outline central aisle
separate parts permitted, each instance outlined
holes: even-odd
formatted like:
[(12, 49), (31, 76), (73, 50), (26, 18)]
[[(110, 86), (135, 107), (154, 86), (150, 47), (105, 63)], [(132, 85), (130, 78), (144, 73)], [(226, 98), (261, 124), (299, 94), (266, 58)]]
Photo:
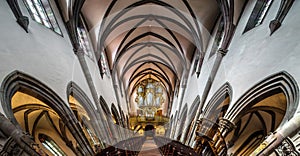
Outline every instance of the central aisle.
[(160, 153), (158, 148), (153, 139), (151, 138), (148, 139), (147, 137), (147, 139), (144, 143), (141, 149), (141, 153), (140, 151), (139, 156), (161, 156), (161, 153)]

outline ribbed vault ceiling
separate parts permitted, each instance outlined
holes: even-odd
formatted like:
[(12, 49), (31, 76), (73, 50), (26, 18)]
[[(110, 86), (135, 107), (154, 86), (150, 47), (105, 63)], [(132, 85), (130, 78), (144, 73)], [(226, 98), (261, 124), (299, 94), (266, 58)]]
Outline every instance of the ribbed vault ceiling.
[[(212, 29), (219, 15), (219, 10), (217, 2), (213, 0), (117, 0), (86, 0), (81, 11), (83, 17), (87, 25), (98, 59), (101, 53), (105, 53), (107, 60), (115, 85), (119, 88), (124, 87), (126, 98), (129, 99), (138, 83), (149, 77), (162, 82), (165, 88), (168, 93), (168, 97), (172, 97), (175, 87), (179, 87), (178, 83), (185, 84), (190, 67), (194, 57), (199, 57), (200, 53), (205, 51), (206, 45)], [(60, 3), (63, 5), (71, 5), (70, 1)], [(67, 16), (67, 11), (63, 13)]]

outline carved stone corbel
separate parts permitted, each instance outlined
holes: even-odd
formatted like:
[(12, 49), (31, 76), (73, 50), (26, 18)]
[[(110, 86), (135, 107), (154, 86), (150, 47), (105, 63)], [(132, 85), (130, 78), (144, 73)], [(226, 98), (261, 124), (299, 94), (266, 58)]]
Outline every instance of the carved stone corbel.
[(270, 22), (269, 27), (271, 32), (270, 35), (272, 35), (281, 25), (284, 19), (294, 2), (294, 0), (281, 0), (281, 3), (279, 9), (275, 18), (275, 19)]
[(14, 14), (15, 18), (16, 16), (17, 22), (28, 34), (28, 29), (29, 21), (28, 17), (23, 15), (18, 4), (17, 0), (7, 0), (7, 2), (9, 5)]

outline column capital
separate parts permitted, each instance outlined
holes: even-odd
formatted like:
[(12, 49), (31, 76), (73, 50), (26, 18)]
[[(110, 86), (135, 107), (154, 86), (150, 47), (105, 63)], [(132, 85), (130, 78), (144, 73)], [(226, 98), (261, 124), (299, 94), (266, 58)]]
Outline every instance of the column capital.
[(235, 124), (228, 119), (221, 117), (219, 120), (219, 124), (221, 128), (226, 129), (229, 131), (234, 130), (232, 129), (236, 128)]
[(217, 53), (219, 53), (223, 55), (224, 56), (227, 54), (228, 50), (227, 49), (223, 49), (221, 48), (217, 50)]
[(84, 53), (85, 53), (83, 49), (80, 45), (76, 45), (74, 49), (73, 50), (76, 55), (84, 55)]
[(235, 124), (229, 120), (225, 118), (221, 117), (219, 120), (220, 130), (224, 138), (225, 136), (226, 138), (226, 135), (234, 129), (236, 128)]

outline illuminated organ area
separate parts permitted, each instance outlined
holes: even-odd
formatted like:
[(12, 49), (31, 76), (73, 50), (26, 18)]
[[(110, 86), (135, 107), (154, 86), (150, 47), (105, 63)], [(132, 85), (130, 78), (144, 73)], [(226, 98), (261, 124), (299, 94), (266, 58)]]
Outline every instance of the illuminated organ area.
[(0, 156), (45, 156), (49, 155), (108, 156), (124, 155), (129, 156), (165, 155), (204, 156), (266, 156), (300, 156), (300, 118), (299, 95), (300, 69), (299, 15), (300, 2), (292, 0), (113, 0), (2, 0), (0, 4), (0, 43)]

